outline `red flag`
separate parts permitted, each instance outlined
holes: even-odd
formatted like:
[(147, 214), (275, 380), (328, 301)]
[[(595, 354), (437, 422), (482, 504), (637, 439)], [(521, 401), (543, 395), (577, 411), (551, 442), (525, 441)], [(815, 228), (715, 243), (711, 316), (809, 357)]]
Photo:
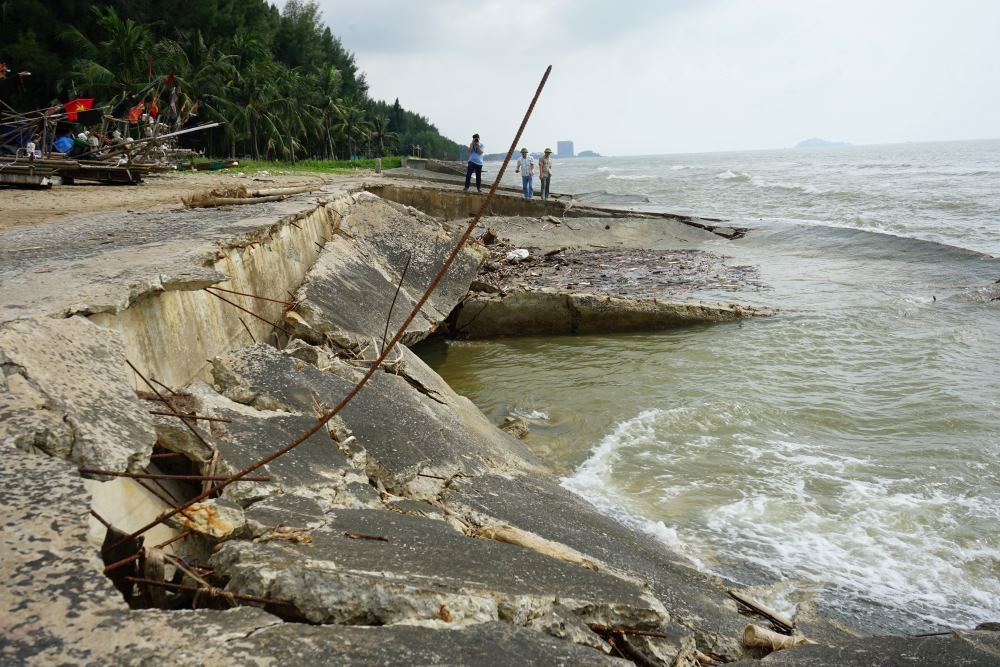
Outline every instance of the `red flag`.
[(171, 71), (164, 83), (164, 87), (168, 87), (172, 86), (175, 80), (175, 75), (173, 71)]
[(145, 107), (145, 102), (141, 102), (131, 109), (129, 111), (127, 115), (128, 119), (131, 124), (137, 124), (142, 114)]
[(150, 116), (155, 118), (158, 114), (159, 109), (158, 106), (158, 102), (156, 98), (154, 98), (151, 103), (149, 111)]
[(91, 98), (77, 98), (66, 103), (64, 107), (67, 113), (67, 119), (71, 121), (77, 121), (78, 117), (77, 112), (89, 110), (92, 108), (94, 100)]

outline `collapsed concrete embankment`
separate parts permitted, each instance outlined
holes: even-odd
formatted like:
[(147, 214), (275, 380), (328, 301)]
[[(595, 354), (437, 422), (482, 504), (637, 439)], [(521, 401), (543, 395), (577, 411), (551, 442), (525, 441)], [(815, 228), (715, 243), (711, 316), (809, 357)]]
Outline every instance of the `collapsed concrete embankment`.
[[(720, 580), (698, 572), (652, 537), (620, 525), (560, 486), (524, 444), (502, 432), (404, 346), (394, 353), (339, 415), (288, 453), (145, 535), (141, 545), (120, 537), (300, 437), (349, 392), (381, 349), (387, 315), (391, 336), (460, 232), (459, 227), (361, 192), (346, 181), (313, 196), (236, 211), (203, 211), (81, 221), (68, 227), (4, 237), (0, 337), (0, 495), (5, 529), (0, 539), (2, 656), (17, 663), (316, 664), (617, 664), (611, 648), (663, 664), (692, 665), (756, 655), (739, 641), (746, 622)], [(474, 244), (462, 250), (446, 281), (406, 331), (409, 343), (430, 335), (466, 293), (485, 255)], [(853, 642), (852, 636), (821, 620), (802, 618), (800, 630), (827, 643)], [(51, 243), (63, 234), (73, 245)], [(950, 648), (964, 637), (936, 644)]]

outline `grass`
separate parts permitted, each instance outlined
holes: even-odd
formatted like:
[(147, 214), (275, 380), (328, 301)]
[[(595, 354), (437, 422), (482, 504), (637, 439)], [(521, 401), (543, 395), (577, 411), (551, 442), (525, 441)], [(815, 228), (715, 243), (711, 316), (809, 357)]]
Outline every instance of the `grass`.
[[(295, 162), (274, 161), (246, 159), (239, 159), (239, 166), (230, 169), (249, 172), (266, 170), (271, 171), (341, 173), (352, 173), (358, 170), (373, 170), (375, 166), (375, 159), (353, 160), (302, 160)], [(382, 169), (396, 168), (401, 166), (401, 158), (397, 156), (382, 157)]]

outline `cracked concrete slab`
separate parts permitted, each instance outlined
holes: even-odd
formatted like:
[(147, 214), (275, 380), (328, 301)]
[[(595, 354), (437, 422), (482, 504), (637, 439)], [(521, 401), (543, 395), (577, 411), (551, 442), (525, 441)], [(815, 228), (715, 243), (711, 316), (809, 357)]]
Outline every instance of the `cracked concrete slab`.
[(454, 319), (457, 335), (463, 338), (481, 338), (497, 336), (557, 335), (612, 333), (646, 330), (656, 330), (707, 323), (728, 322), (775, 314), (772, 309), (689, 300), (636, 298), (572, 292), (545, 288), (536, 290), (511, 290), (503, 294), (473, 293), (463, 302)]
[(456, 480), (441, 496), (443, 504), (459, 514), (466, 510), (506, 522), (572, 548), (648, 584), (659, 601), (663, 603), (673, 619), (691, 628), (701, 630), (701, 644), (714, 643), (715, 653), (735, 660), (743, 655), (739, 640), (747, 619), (739, 615), (721, 582), (697, 571), (653, 537), (628, 527), (601, 513), (583, 499), (560, 486), (555, 479), (547, 475), (515, 476), (487, 475), (479, 478)]
[(124, 349), (118, 337), (80, 317), (61, 320), (47, 318), (10, 321), (0, 326), (0, 441), (28, 451), (38, 451), (74, 462), (79, 466), (118, 471), (140, 469), (146, 465), (156, 438), (150, 417), (129, 387), (124, 368)]
[[(354, 439), (347, 447), (353, 454), (363, 453), (364, 470), (370, 478), (377, 478), (388, 490), (401, 495), (417, 492), (422, 484), (432, 496), (442, 484), (436, 477), (447, 478), (456, 474), (475, 474), (499, 468), (531, 469), (539, 465), (526, 446), (492, 426), (482, 415), (442, 383), (432, 385), (447, 401), (433, 399), (416, 389), (401, 376), (379, 371), (339, 415)], [(258, 436), (238, 438), (243, 444), (231, 450), (233, 456), (248, 463), (293, 440), (292, 422), (300, 434), (354, 387), (357, 370), (339, 359), (325, 372), (262, 344), (230, 353), (214, 362), (215, 381), (223, 392), (249, 402), (278, 407), (304, 416), (269, 416), (264, 423), (271, 429), (288, 422), (286, 438)], [(298, 451), (267, 466), (280, 474), (284, 468), (293, 477), (319, 475), (312, 466), (328, 466), (342, 456), (329, 436), (317, 432), (314, 457)], [(256, 428), (248, 418), (233, 416), (234, 423), (225, 426), (229, 434)], [(408, 355), (406, 363), (417, 369), (423, 363)], [(450, 410), (452, 404), (462, 406), (463, 410)]]
[(669, 620), (661, 606), (641, 586), (608, 574), (595, 572), (512, 545), (469, 537), (441, 521), (380, 510), (337, 510), (328, 514), (325, 525), (312, 531), (311, 544), (228, 542), (211, 559), (212, 566), (231, 578), (228, 590), (292, 603), (310, 622), (370, 625), (423, 622), (466, 624), (503, 620), (521, 625), (549, 611), (557, 600), (584, 621), (655, 629)]
[[(286, 316), (286, 321), (296, 334), (315, 345), (328, 341), (347, 349), (359, 349), (383, 338), (387, 318), (390, 336), (399, 328), (430, 282), (462, 231), (420, 213), (362, 192), (349, 212), (341, 221), (341, 235), (330, 241), (296, 294), (297, 308)], [(432, 333), (467, 291), (485, 255), (478, 247), (466, 245), (460, 252), (451, 268), (407, 330), (402, 342), (411, 345)]]

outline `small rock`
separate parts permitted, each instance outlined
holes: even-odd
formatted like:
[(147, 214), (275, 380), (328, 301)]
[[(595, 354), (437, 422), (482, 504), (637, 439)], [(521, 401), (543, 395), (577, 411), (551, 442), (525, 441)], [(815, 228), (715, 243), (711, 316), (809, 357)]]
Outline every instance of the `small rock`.
[(474, 292), (491, 293), (496, 293), (500, 291), (499, 288), (486, 282), (478, 280), (474, 280), (470, 285), (469, 290)]
[(526, 420), (521, 416), (510, 415), (504, 418), (504, 423), (500, 425), (500, 429), (521, 440), (525, 439), (529, 433), (529, 426)]
[(517, 248), (506, 253), (505, 257), (507, 261), (514, 262), (520, 262), (528, 259), (530, 254), (527, 249)]

